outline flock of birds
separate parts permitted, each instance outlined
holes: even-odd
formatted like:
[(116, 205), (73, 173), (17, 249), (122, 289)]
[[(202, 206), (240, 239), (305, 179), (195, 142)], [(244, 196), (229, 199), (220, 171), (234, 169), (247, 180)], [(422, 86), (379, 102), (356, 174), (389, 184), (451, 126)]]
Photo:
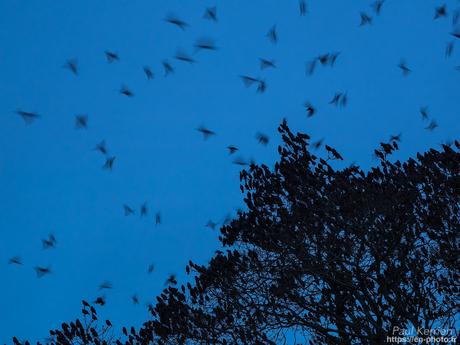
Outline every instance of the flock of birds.
[[(312, 75), (319, 68), (326, 67), (333, 68), (340, 56), (341, 52), (327, 52), (305, 62), (305, 72), (306, 76)], [(116, 156), (110, 153), (106, 141), (102, 140), (94, 146), (94, 150), (102, 154), (105, 159), (102, 169), (112, 171), (116, 164)], [(360, 13), (360, 26), (372, 25), (375, 17), (380, 15), (386, 0), (376, 0), (372, 6), (372, 14), (365, 12)], [(257, 93), (264, 93), (267, 88), (267, 81), (260, 77), (245, 75), (239, 75), (243, 85), (249, 88), (254, 87)], [(455, 10), (451, 13), (453, 30), (451, 34), (453, 40), (448, 43), (445, 52), (445, 57), (451, 57), (454, 47), (454, 39), (460, 39), (460, 31), (457, 27), (460, 15), (459, 10)], [(140, 217), (148, 217), (150, 213), (147, 200), (137, 209), (127, 204), (121, 206), (126, 217), (139, 213)], [(329, 105), (337, 107), (346, 107), (348, 103), (348, 95), (346, 91), (338, 91), (330, 98)], [(194, 45), (195, 51), (218, 51), (219, 49), (212, 39), (198, 39)], [(430, 116), (428, 106), (422, 106), (420, 110), (421, 119), (426, 122), (425, 130), (432, 131), (438, 127), (438, 123)], [(15, 112), (29, 125), (42, 117), (40, 113), (19, 109)], [(167, 24), (173, 25), (181, 30), (186, 30), (191, 25), (176, 16), (168, 15), (165, 20)], [(102, 306), (106, 303), (103, 291), (112, 289), (111, 281), (104, 281), (99, 286), (100, 294), (93, 302)], [(196, 63), (195, 57), (179, 50), (173, 57), (176, 61), (189, 64)], [(80, 72), (78, 60), (74, 58), (66, 61), (63, 67), (77, 77)], [(75, 128), (81, 130), (87, 130), (89, 121), (88, 115), (75, 115)], [(276, 63), (273, 59), (259, 58), (259, 66), (261, 71), (278, 68)], [(57, 246), (57, 240), (54, 234), (50, 234), (47, 238), (42, 239), (42, 245), (44, 250), (51, 250)], [(204, 19), (217, 23), (219, 19), (216, 7), (209, 7), (204, 10)], [(319, 110), (311, 101), (305, 101), (303, 107), (307, 118), (316, 116)], [(450, 13), (445, 4), (434, 9), (434, 20), (448, 17)], [(107, 50), (103, 53), (108, 64), (113, 64), (119, 62), (121, 58), (117, 52)], [(163, 69), (163, 76), (167, 77), (175, 72), (175, 67), (167, 58), (161, 62)], [(265, 36), (270, 42), (276, 45), (279, 39), (276, 25), (272, 25)], [(217, 134), (215, 131), (200, 125), (196, 129), (206, 141)], [(40, 278), (52, 273), (51, 266), (34, 266), (37, 277)], [(405, 78), (413, 72), (410, 66), (404, 59), (397, 66)], [(269, 143), (270, 139), (267, 134), (259, 132), (254, 136), (258, 143), (265, 146)], [(136, 94), (127, 86), (123, 84), (119, 90), (121, 96), (132, 98)], [(147, 79), (152, 80), (158, 77), (150, 66), (143, 66), (142, 69)], [(223, 221), (216, 222), (209, 220), (205, 226), (214, 229), (220, 224), (227, 224), (232, 217), (226, 216)], [(9, 259), (8, 264), (20, 266), (24, 263), (21, 256), (16, 256)], [(307, 3), (302, 0), (299, 3), (299, 14), (304, 17), (308, 11)], [(237, 156), (232, 163), (243, 166), (253, 163)], [(234, 155), (241, 150), (236, 146), (230, 144), (227, 148), (229, 155)], [(165, 285), (177, 285), (176, 275), (172, 274), (166, 280)], [(158, 210), (153, 216), (155, 225), (160, 225), (162, 221), (161, 214)], [(312, 147), (317, 150), (324, 144), (324, 138), (312, 143)], [(148, 274), (154, 273), (155, 265), (151, 262), (146, 269)], [(139, 304), (140, 300), (137, 294), (132, 294), (131, 299), (134, 304)], [(401, 141), (401, 134), (397, 134), (390, 137), (390, 141)], [(338, 152), (325, 145), (327, 151), (337, 157)], [(460, 66), (455, 68), (460, 71)]]

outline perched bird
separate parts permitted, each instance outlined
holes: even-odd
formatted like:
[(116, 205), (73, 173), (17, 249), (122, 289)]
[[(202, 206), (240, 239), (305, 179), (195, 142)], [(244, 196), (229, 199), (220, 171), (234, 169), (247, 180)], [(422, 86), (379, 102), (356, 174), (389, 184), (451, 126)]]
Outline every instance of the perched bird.
[(134, 93), (127, 87), (128, 86), (122, 85), (119, 92), (121, 92), (119, 93), (128, 97), (133, 97), (134, 95)]
[(424, 128), (427, 130), (432, 131), (438, 127), (438, 125), (436, 121), (435, 120), (431, 120), (431, 121), (427, 127)]
[(174, 69), (170, 63), (166, 60), (165, 59), (162, 63), (164, 70), (164, 75), (165, 77), (169, 75), (174, 73)]
[(273, 25), (269, 30), (266, 35), (271, 42), (275, 44), (278, 42), (278, 37), (276, 25)]
[(216, 7), (209, 7), (205, 9), (205, 12), (203, 16), (206, 19), (212, 20), (212, 21), (216, 22), (218, 21), (217, 16), (217, 11)]
[(166, 281), (165, 285), (176, 285), (177, 283), (176, 276), (173, 274), (171, 274)]
[(98, 143), (94, 149), (95, 150), (96, 150), (100, 152), (105, 155), (108, 153), (108, 150), (106, 146), (105, 140), (103, 140), (99, 143)]
[(22, 260), (22, 258), (18, 256), (15, 256), (13, 257), (8, 260), (8, 264), (23, 265)]
[(73, 73), (74, 75), (78, 75), (78, 60), (76, 59), (70, 59), (68, 60), (67, 60), (63, 67), (67, 69)]
[(43, 249), (55, 248), (57, 241), (54, 235), (49, 233), (48, 238), (40, 240), (42, 241), (42, 245)]
[(114, 162), (116, 157), (114, 156), (110, 157), (107, 157), (105, 162), (102, 168), (105, 170), (107, 170), (112, 171)]
[(185, 28), (189, 26), (187, 23), (175, 16), (171, 15), (169, 15), (165, 20), (165, 21), (178, 27), (183, 30), (185, 30)]
[(149, 264), (147, 271), (150, 275), (153, 271), (154, 271), (155, 267), (153, 263), (151, 264)]
[(444, 5), (435, 8), (434, 20), (442, 17), (446, 17), (447, 15), (447, 7), (444, 3)]
[(75, 118), (75, 127), (78, 129), (86, 129), (88, 125), (88, 116), (86, 115), (76, 115)]
[(35, 266), (34, 269), (36, 272), (37, 277), (40, 278), (51, 273), (51, 269), (48, 267)]
[(137, 295), (138, 294), (135, 294), (131, 296), (132, 301), (134, 305), (138, 305), (139, 303), (139, 299)]
[(367, 24), (372, 24), (372, 17), (370, 17), (367, 13), (363, 12), (361, 12), (360, 15), (361, 20), (360, 22), (360, 26), (369, 25)]
[(145, 66), (144, 65), (143, 70), (148, 80), (150, 80), (154, 78), (154, 74), (150, 67), (149, 66)]
[(237, 150), (238, 152), (238, 148), (234, 146), (230, 146), (232, 145), (228, 146), (227, 148), (229, 151), (229, 155), (231, 155), (235, 153)]
[(411, 71), (407, 65), (407, 63), (403, 60), (402, 59), (398, 66), (402, 71), (404, 76), (410, 75)]
[(29, 112), (18, 109), (16, 112), (19, 116), (21, 116), (25, 123), (28, 125), (32, 123), (41, 116), (35, 112)]
[(155, 215), (155, 225), (160, 225), (161, 223), (161, 213), (159, 212), (158, 211)]
[(147, 215), (148, 211), (148, 209), (147, 202), (145, 202), (141, 205), (140, 210), (140, 216), (142, 217)]
[(202, 39), (198, 39), (194, 45), (194, 46), (197, 51), (202, 50), (209, 50), (214, 51), (218, 49), (214, 41), (215, 40), (213, 40), (209, 38), (200, 38)]
[(371, 5), (373, 9), (376, 14), (376, 15), (380, 15), (382, 7), (385, 1), (386, 0), (377, 0)]
[(307, 12), (307, 4), (305, 0), (299, 0), (299, 10), (300, 16), (305, 16)]
[(259, 132), (259, 133), (256, 134), (256, 138), (259, 143), (265, 146), (267, 145), (269, 141), (269, 137), (268, 136), (264, 134)]
[(124, 215), (127, 216), (133, 215), (135, 213), (134, 209), (133, 209), (127, 205), (125, 203), (123, 206), (124, 211)]
[(274, 60), (270, 60), (262, 58), (259, 59), (260, 63), (260, 67), (262, 70), (268, 68), (276, 68), (275, 62)]
[(428, 114), (428, 107), (426, 106), (420, 108), (420, 113), (422, 117), (423, 120), (428, 120), (429, 115)]
[(203, 139), (206, 140), (210, 137), (215, 135), (217, 134), (213, 131), (206, 128), (202, 126), (201, 126), (197, 128), (197, 132), (198, 131), (203, 134)]
[(105, 52), (106, 58), (108, 63), (112, 63), (116, 61), (119, 61), (119, 57), (118, 54), (112, 51), (106, 50)]
[(451, 56), (454, 48), (454, 43), (455, 42), (451, 41), (447, 43), (445, 53), (445, 57), (448, 58)]
[(112, 289), (112, 287), (113, 287), (111, 282), (107, 281), (103, 281), (99, 286), (99, 290), (108, 289)]
[(307, 113), (307, 117), (311, 117), (315, 115), (316, 114), (316, 110), (312, 104), (308, 102), (305, 102), (304, 105), (305, 109)]

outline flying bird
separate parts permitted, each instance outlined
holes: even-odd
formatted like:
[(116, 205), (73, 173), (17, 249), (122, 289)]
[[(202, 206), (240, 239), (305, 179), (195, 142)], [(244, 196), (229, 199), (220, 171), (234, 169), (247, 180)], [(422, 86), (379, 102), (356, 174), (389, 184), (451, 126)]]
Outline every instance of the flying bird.
[(318, 150), (322, 145), (324, 141), (324, 138), (321, 139), (312, 143), (312, 147), (316, 150)]
[(267, 85), (265, 81), (266, 80), (259, 80), (257, 88), (257, 92), (260, 93), (264, 93), (266, 91)]
[(139, 299), (137, 295), (138, 294), (135, 294), (131, 296), (132, 301), (134, 305), (138, 305), (139, 303)]
[(170, 15), (164, 20), (169, 23), (174, 25), (183, 30), (185, 30), (185, 28), (189, 26), (187, 23), (175, 16), (171, 15)]
[(208, 227), (212, 229), (212, 230), (216, 230), (215, 229), (217, 225), (217, 223), (213, 222), (215, 221), (210, 220), (206, 223), (206, 227)]
[(41, 116), (35, 112), (31, 112), (25, 111), (19, 109), (15, 112), (20, 116), (21, 116), (25, 123), (28, 125), (32, 123)]
[(270, 41), (274, 44), (276, 44), (278, 41), (278, 37), (276, 25), (273, 25), (269, 30), (266, 35)]
[(435, 8), (434, 20), (442, 17), (446, 17), (447, 15), (447, 7), (444, 3), (444, 5)]
[(99, 296), (99, 298), (98, 296), (94, 302), (96, 304), (101, 305), (99, 306), (104, 306), (106, 303), (105, 297), (103, 296)]
[(314, 106), (310, 103), (305, 101), (304, 106), (307, 113), (307, 117), (311, 117), (315, 115), (316, 114), (316, 110)]
[(457, 28), (457, 29), (452, 32), (451, 35), (459, 39), (460, 39), (460, 29)]
[(153, 271), (154, 271), (155, 267), (153, 263), (151, 264), (149, 264), (147, 271), (150, 275)]
[(436, 121), (435, 120), (431, 120), (431, 121), (427, 127), (424, 128), (427, 130), (432, 131), (438, 127), (438, 125)]
[(159, 212), (158, 211), (155, 215), (155, 225), (160, 225), (161, 223), (161, 213)]
[(114, 162), (116, 157), (114, 156), (110, 157), (108, 157), (107, 156), (106, 161), (103, 166), (103, 169), (106, 170), (112, 171)]
[(368, 25), (372, 24), (372, 17), (367, 14), (368, 13), (362, 12), (360, 14), (361, 21), (360, 22), (360, 26)]
[(203, 16), (206, 19), (212, 20), (212, 21), (216, 22), (218, 21), (217, 16), (217, 8), (215, 7), (209, 7), (205, 9), (205, 12)]
[(240, 157), (233, 159), (233, 164), (241, 166), (247, 166), (248, 164), (248, 162), (244, 159)]
[(252, 77), (245, 75), (241, 75), (240, 77), (246, 87), (250, 87), (251, 86), (255, 83), (259, 83), (261, 81), (257, 78)]
[(171, 274), (166, 281), (165, 285), (176, 285), (177, 283), (176, 276), (173, 274)]
[(380, 15), (382, 7), (385, 1), (386, 0), (377, 0), (371, 5), (373, 9), (376, 14), (376, 15)]
[(140, 216), (142, 217), (147, 215), (148, 211), (148, 209), (147, 202), (145, 202), (141, 205), (140, 210)]
[(176, 59), (180, 61), (185, 62), (192, 64), (196, 62), (193, 58), (184, 52), (180, 51), (178, 51), (174, 57)]
[(75, 118), (75, 127), (78, 129), (86, 129), (88, 126), (88, 116), (86, 115), (76, 115)]
[(402, 134), (400, 133), (396, 135), (391, 135), (390, 138), (390, 142), (397, 141), (395, 142), (400, 142), (401, 140), (401, 136)]
[(165, 59), (162, 63), (164, 70), (164, 75), (165, 77), (169, 75), (174, 73), (174, 69), (172, 65), (166, 60)]
[(313, 75), (314, 72), (316, 68), (317, 59), (315, 59), (311, 61), (306, 63), (306, 75), (309, 76)]
[(49, 267), (35, 266), (34, 269), (38, 278), (42, 278), (42, 277), (51, 273), (51, 269)]
[(423, 120), (428, 120), (429, 115), (428, 112), (428, 107), (426, 106), (420, 108), (420, 113), (422, 117)]
[(269, 138), (268, 136), (260, 132), (256, 134), (256, 138), (259, 143), (265, 146), (269, 143)]
[(445, 51), (445, 57), (448, 58), (452, 55), (454, 47), (454, 43), (455, 42), (451, 41), (447, 43)]
[(108, 153), (108, 149), (107, 149), (105, 140), (103, 140), (99, 143), (98, 143), (94, 149), (95, 150), (99, 151), (100, 152), (105, 155)]
[(198, 39), (194, 45), (197, 51), (202, 50), (208, 50), (215, 51), (218, 49), (214, 41), (215, 40), (213, 40), (209, 38), (200, 38), (202, 39)]
[(411, 69), (407, 66), (407, 63), (403, 60), (402, 59), (398, 66), (402, 71), (404, 76), (406, 76), (410, 74), (411, 73)]
[(330, 104), (337, 106), (341, 106), (343, 107), (347, 105), (348, 99), (347, 94), (342, 92), (337, 92), (333, 97), (329, 103)]
[(114, 288), (113, 287), (111, 282), (107, 281), (103, 281), (99, 286), (99, 290), (110, 289)]
[(54, 235), (49, 233), (48, 238), (40, 240), (42, 241), (42, 245), (43, 249), (55, 248), (57, 241)]
[(119, 57), (118, 54), (112, 51), (106, 50), (105, 52), (106, 58), (108, 63), (112, 63), (116, 61), (119, 61)]
[(22, 260), (23, 259), (19, 256), (15, 256), (13, 257), (8, 260), (8, 264), (23, 265)]
[(276, 68), (275, 62), (274, 60), (270, 60), (262, 58), (259, 58), (260, 63), (260, 67), (262, 70), (268, 68)]
[(299, 0), (299, 10), (300, 16), (305, 16), (307, 12), (307, 4), (305, 0)]
[(76, 59), (70, 59), (68, 60), (67, 60), (63, 67), (67, 69), (73, 73), (74, 75), (78, 75), (78, 60)]
[(125, 204), (123, 206), (124, 214), (125, 216), (129, 216), (134, 214), (135, 213), (134, 209), (133, 209), (129, 206)]
[(133, 97), (134, 95), (134, 93), (127, 87), (128, 86), (122, 85), (119, 92), (121, 92), (119, 93), (128, 97)]
[(154, 74), (150, 67), (149, 66), (145, 66), (144, 65), (143, 70), (148, 80), (150, 80), (154, 78)]
[(229, 151), (229, 155), (231, 155), (235, 153), (235, 152), (239, 150), (237, 147), (233, 146), (229, 145), (231, 146), (228, 146), (227, 148)]
[(215, 135), (217, 134), (213, 131), (206, 128), (202, 126), (201, 126), (196, 130), (203, 134), (204, 141), (205, 140), (206, 140), (210, 137)]

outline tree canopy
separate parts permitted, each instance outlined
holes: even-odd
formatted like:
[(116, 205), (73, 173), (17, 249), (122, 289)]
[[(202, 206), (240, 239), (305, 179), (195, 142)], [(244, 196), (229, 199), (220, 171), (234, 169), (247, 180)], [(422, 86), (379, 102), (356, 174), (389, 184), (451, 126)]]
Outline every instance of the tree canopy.
[(98, 323), (96, 311), (89, 305), (84, 306), (84, 319), (62, 325), (60, 330), (51, 331), (52, 342), (59, 344), (100, 344), (105, 343), (154, 344), (283, 344), (287, 336), (296, 336), (300, 343), (323, 344), (384, 344), (395, 328), (419, 327), (425, 329), (443, 328), (455, 334), (459, 316), (460, 277), (460, 143), (456, 141), (437, 150), (433, 148), (403, 162), (391, 159), (391, 154), (399, 148), (397, 142), (382, 143), (375, 153), (379, 163), (366, 172), (354, 165), (341, 169), (334, 168), (333, 160), (342, 160), (342, 156), (333, 148), (326, 146), (327, 157), (321, 158), (312, 153), (308, 134), (293, 133), (284, 121), (279, 128), (283, 143), (278, 149), (280, 157), (272, 169), (265, 165), (253, 164), (240, 174), (241, 188), (247, 208), (230, 223), (222, 227), (219, 239), (224, 247), (204, 266), (190, 262), (186, 269), (192, 279), (185, 285), (167, 287), (150, 308), (151, 318), (139, 329), (124, 329), (118, 337), (113, 335), (110, 322)]

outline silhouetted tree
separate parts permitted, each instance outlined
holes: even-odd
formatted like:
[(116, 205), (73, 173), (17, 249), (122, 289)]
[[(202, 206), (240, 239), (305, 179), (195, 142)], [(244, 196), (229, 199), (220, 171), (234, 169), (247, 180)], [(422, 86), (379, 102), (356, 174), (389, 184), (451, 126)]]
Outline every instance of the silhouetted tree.
[(186, 269), (193, 277), (192, 282), (178, 288), (171, 286), (164, 290), (151, 310), (152, 316), (133, 337), (132, 344), (281, 344), (287, 334), (300, 336), (314, 344), (384, 344), (395, 328), (421, 327), (425, 329), (444, 328), (455, 334), (455, 323), (459, 316), (460, 277), (460, 143), (456, 141), (452, 147), (445, 145), (439, 151), (434, 149), (403, 162), (389, 160), (389, 156), (397, 149), (397, 142), (384, 143), (374, 152), (380, 163), (366, 172), (355, 166), (335, 170), (332, 161), (343, 159), (334, 148), (326, 146), (327, 158), (320, 158), (309, 152), (309, 135), (299, 133), (293, 134), (284, 121), (280, 127), (283, 145), (278, 148), (280, 159), (272, 169), (264, 165), (252, 165), (241, 173), (241, 190), (245, 195), (246, 211), (241, 211), (231, 223), (222, 227), (220, 239), (227, 252), (218, 251), (206, 267), (190, 262)]

